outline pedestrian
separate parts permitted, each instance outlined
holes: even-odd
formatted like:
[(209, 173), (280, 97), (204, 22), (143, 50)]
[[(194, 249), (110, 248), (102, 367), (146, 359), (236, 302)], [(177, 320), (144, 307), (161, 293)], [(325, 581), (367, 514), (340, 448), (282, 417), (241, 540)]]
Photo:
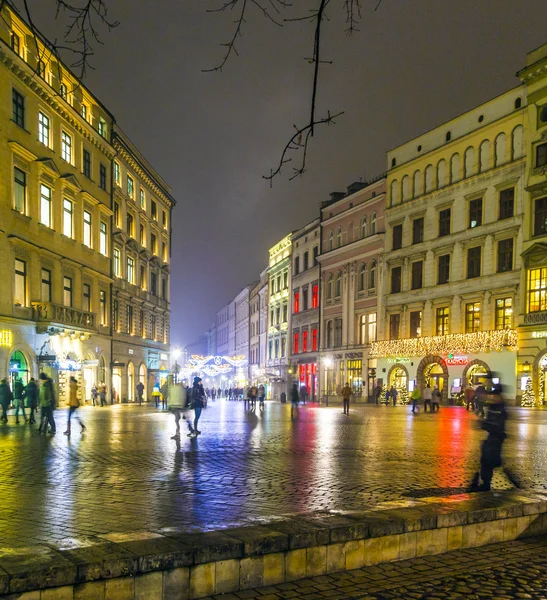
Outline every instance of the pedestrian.
[(438, 412), (440, 408), (441, 394), (440, 390), (439, 390), (438, 386), (435, 386), (431, 394), (431, 411), (434, 412)]
[(94, 406), (96, 405), (98, 396), (99, 396), (99, 392), (96, 385), (94, 384), (91, 389), (92, 405)]
[(228, 400), (232, 400), (233, 391), (230, 387), (227, 394)]
[(102, 381), (99, 387), (99, 391), (100, 405), (102, 407), (107, 405), (106, 400), (107, 388), (105, 383), (103, 382)]
[(308, 395), (308, 391), (306, 385), (302, 385), (300, 389), (300, 401), (301, 401), (303, 405), (305, 405), (307, 400)]
[(181, 417), (186, 419), (187, 424), (190, 434), (194, 433), (191, 421), (185, 416), (189, 408), (188, 403), (189, 388), (188, 388), (183, 384), (174, 384), (169, 391), (169, 410), (174, 414), (176, 427), (175, 435), (170, 438), (178, 441), (180, 437), (180, 423)]
[[(71, 376), (69, 380), (68, 388), (69, 396), (69, 402), (68, 400), (69, 410), (67, 424), (67, 428), (64, 434), (69, 437), (71, 434), (71, 419), (76, 411), (80, 407), (80, 402), (78, 398), (78, 386), (76, 378)], [(76, 419), (80, 425), (82, 433), (87, 429), (84, 424), (78, 416)]]
[(264, 410), (265, 394), (265, 389), (264, 385), (261, 384), (258, 388), (258, 392), (259, 408), (260, 410)]
[(419, 403), (421, 399), (421, 395), (419, 387), (416, 385), (413, 390), (411, 394), (412, 406), (412, 411), (414, 414), (417, 410), (419, 413)]
[(13, 384), (13, 398), (15, 406), (15, 414), (16, 424), (20, 424), (19, 417), (19, 412), (21, 411), (25, 423), (28, 423), (28, 420), (26, 416), (25, 409), (24, 401), (25, 389), (22, 381), (20, 378), (16, 378)]
[(215, 401), (216, 399), (216, 388), (213, 387), (211, 391), (211, 397), (212, 401)]
[(25, 388), (25, 395), (26, 405), (30, 410), (30, 416), (29, 421), (31, 425), (36, 423), (35, 415), (37, 411), (38, 401), (38, 387), (36, 383), (34, 378), (31, 378), (29, 382)]
[(427, 411), (428, 406), (431, 412), (432, 409), (432, 391), (430, 386), (428, 382), (425, 387), (423, 392), (424, 408), (424, 413), (427, 412)]
[(375, 400), (376, 405), (379, 405), (380, 398), (382, 393), (382, 386), (379, 384), (377, 384), (374, 390), (374, 394)]
[(169, 390), (168, 385), (166, 380), (161, 387), (161, 398), (162, 408), (166, 408), (167, 407), (167, 403)]
[(485, 416), (484, 406), (487, 398), (486, 390), (483, 384), (479, 384), (476, 389), (475, 394), (476, 403), (477, 405), (476, 410), (476, 414), (484, 418)]
[(258, 394), (258, 390), (257, 388), (254, 384), (250, 389), (250, 395), (251, 405), (252, 409), (256, 409), (256, 401)]
[(156, 408), (158, 408), (161, 401), (161, 395), (160, 386), (159, 382), (156, 382), (153, 387), (152, 396), (153, 399), (155, 403)]
[(198, 429), (198, 422), (201, 415), (205, 400), (205, 392), (202, 383), (202, 379), (196, 376), (193, 381), (193, 385), (189, 395), (189, 407), (194, 409), (194, 422), (188, 437), (194, 437), (202, 433)]
[(140, 380), (136, 387), (137, 399), (140, 407), (141, 404), (142, 405), (144, 390), (144, 385)]
[(217, 395), (220, 400), (221, 394), (221, 388), (219, 387), (217, 391)]
[(344, 414), (349, 416), (349, 411), (350, 399), (352, 394), (352, 390), (350, 387), (348, 382), (346, 382), (344, 387), (342, 389), (341, 394), (342, 392), (343, 402), (343, 412)]
[(392, 397), (393, 401), (393, 406), (396, 406), (397, 404), (398, 394), (398, 390), (393, 386), (391, 386), (390, 391), (390, 396)]
[(299, 402), (299, 396), (298, 387), (296, 383), (293, 383), (291, 390), (291, 420), (294, 416), (295, 411), (296, 412), (296, 416), (299, 416), (299, 410), (298, 406)]
[(55, 434), (56, 432), (56, 426), (53, 413), (53, 410), (55, 406), (55, 397), (52, 379), (42, 372), (39, 377), (41, 382), (39, 394), (39, 403), (41, 411), (40, 424), (37, 432), (45, 435), (48, 431), (48, 424), (50, 427), (50, 433)]
[(2, 410), (2, 415), (0, 420), (6, 423), (8, 422), (7, 411), (13, 397), (11, 389), (7, 381), (4, 377), (0, 382), (0, 403)]
[(471, 486), (472, 489), (478, 491), (489, 491), (491, 488), (491, 484), (494, 468), (502, 466), (502, 445), (506, 437), (505, 430), (505, 424), (508, 416), (505, 408), (505, 404), (501, 395), (496, 394), (490, 397), (487, 414), (486, 418), (481, 423), (481, 428), (485, 430), (488, 434), (487, 440), (482, 442), (480, 464), (480, 471), (475, 474)]
[(469, 411), (470, 405), (472, 410), (475, 410), (475, 391), (471, 385), (469, 383), (465, 390), (465, 396), (466, 410)]

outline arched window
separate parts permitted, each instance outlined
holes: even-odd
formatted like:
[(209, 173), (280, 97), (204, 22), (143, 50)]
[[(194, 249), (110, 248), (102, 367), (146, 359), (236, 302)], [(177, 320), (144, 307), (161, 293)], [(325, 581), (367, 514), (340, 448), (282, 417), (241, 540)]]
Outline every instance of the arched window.
[(495, 140), (495, 166), (503, 165), (506, 161), (506, 133), (500, 133)]
[(398, 204), (399, 202), (399, 185), (397, 180), (393, 180), (391, 184), (391, 205), (393, 206)]
[(367, 220), (366, 216), (364, 216), (361, 221), (361, 238), (365, 238), (367, 235)]
[(475, 165), (474, 148), (470, 147), (466, 149), (464, 159), (464, 177), (467, 178), (473, 175), (475, 171)]
[(425, 170), (425, 192), (428, 193), (432, 191), (433, 190), (434, 182), (434, 170), (432, 165), (428, 165)]
[(516, 99), (514, 104), (514, 108), (517, 109), (521, 108), (522, 104), (522, 100), (520, 97)]
[(373, 261), (370, 266), (369, 281), (369, 289), (373, 291), (376, 287), (376, 278), (377, 266), (376, 261)]
[(460, 155), (457, 153), (453, 155), (451, 159), (450, 178), (451, 183), (459, 182), (461, 178), (461, 166)]
[(446, 162), (444, 159), (440, 160), (437, 166), (437, 187), (440, 188), (445, 187), (446, 183)]
[(376, 232), (376, 213), (372, 213), (370, 221), (370, 235), (374, 235)]
[(414, 174), (413, 197), (415, 198), (419, 197), (422, 193), (422, 179), (421, 172), (417, 170)]
[(359, 267), (358, 276), (358, 291), (360, 292), (365, 290), (366, 286), (366, 266), (363, 262)]
[(410, 199), (410, 177), (407, 175), (405, 175), (402, 180), (402, 200), (405, 201)]
[(326, 295), (327, 299), (332, 299), (333, 289), (333, 275), (329, 273), (327, 280), (327, 291)]
[(490, 149), (490, 144), (489, 140), (485, 140), (480, 144), (479, 159), (479, 172), (484, 172), (489, 169)]
[(341, 296), (342, 280), (342, 274), (340, 270), (337, 274), (335, 284), (335, 297), (338, 298)]
[(333, 231), (330, 231), (329, 234), (329, 251), (332, 250), (333, 250), (334, 244), (334, 235)]
[(342, 229), (339, 227), (337, 231), (336, 237), (336, 241), (337, 245), (338, 248), (342, 246)]
[(512, 160), (515, 160), (523, 156), (523, 128), (520, 124), (512, 131), (512, 147), (511, 152)]

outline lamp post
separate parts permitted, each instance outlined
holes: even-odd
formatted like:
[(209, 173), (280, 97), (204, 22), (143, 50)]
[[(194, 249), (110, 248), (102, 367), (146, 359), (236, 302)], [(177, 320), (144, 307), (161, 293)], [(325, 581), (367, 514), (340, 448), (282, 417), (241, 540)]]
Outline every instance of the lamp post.
[(171, 354), (175, 361), (173, 366), (174, 380), (175, 385), (177, 383), (178, 375), (178, 374), (180, 370), (180, 366), (178, 365), (177, 360), (180, 356), (181, 352), (179, 348), (175, 347), (172, 352)]

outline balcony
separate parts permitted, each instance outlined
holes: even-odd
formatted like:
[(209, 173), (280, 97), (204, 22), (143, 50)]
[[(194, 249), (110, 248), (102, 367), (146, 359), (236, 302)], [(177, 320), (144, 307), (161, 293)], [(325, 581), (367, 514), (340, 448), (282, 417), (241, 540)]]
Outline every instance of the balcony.
[(33, 320), (43, 323), (54, 323), (64, 325), (68, 327), (88, 330), (93, 331), (97, 330), (95, 313), (86, 312), (81, 310), (52, 303), (36, 302), (32, 302)]

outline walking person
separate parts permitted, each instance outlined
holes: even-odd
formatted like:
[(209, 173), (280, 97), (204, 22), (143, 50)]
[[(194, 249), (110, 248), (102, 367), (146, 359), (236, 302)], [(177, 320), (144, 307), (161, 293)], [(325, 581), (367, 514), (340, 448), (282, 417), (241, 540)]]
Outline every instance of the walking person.
[(102, 407), (107, 405), (106, 401), (106, 397), (107, 391), (106, 384), (102, 381), (99, 387), (99, 391), (100, 405)]
[(26, 406), (30, 409), (29, 422), (31, 425), (36, 423), (35, 415), (37, 411), (38, 401), (38, 387), (36, 383), (34, 378), (31, 378), (29, 382), (25, 388), (25, 394)]
[(298, 408), (299, 400), (299, 395), (298, 388), (296, 383), (293, 383), (291, 390), (291, 420), (294, 416), (295, 411), (296, 412), (296, 416), (299, 416), (299, 406)]
[(0, 420), (6, 423), (8, 422), (7, 411), (11, 402), (13, 397), (11, 389), (7, 381), (4, 377), (0, 382), (0, 403), (2, 411), (2, 415)]
[(161, 398), (162, 408), (166, 408), (167, 407), (167, 403), (169, 391), (169, 389), (167, 381), (165, 381), (163, 385), (161, 387)]
[(486, 390), (483, 384), (479, 384), (476, 389), (475, 393), (475, 397), (477, 406), (476, 410), (476, 414), (484, 418), (485, 416), (484, 406), (486, 402), (487, 396)]
[(396, 406), (397, 404), (398, 394), (398, 390), (393, 386), (391, 386), (390, 391), (389, 393), (393, 400), (393, 406)]
[(56, 426), (54, 418), (53, 411), (55, 404), (55, 398), (53, 386), (53, 381), (45, 373), (41, 373), (39, 377), (41, 382), (39, 394), (39, 404), (41, 412), (40, 425), (37, 432), (45, 435), (48, 431), (48, 425), (50, 426), (52, 435), (56, 433)]
[(431, 412), (432, 410), (432, 391), (430, 386), (428, 382), (425, 387), (423, 392), (424, 408), (424, 413), (427, 412), (428, 406)]
[(158, 382), (156, 382), (153, 387), (152, 395), (156, 408), (158, 408), (161, 401), (161, 395), (160, 386)]
[(193, 385), (190, 394), (190, 407), (193, 407), (194, 411), (194, 418), (193, 427), (187, 437), (196, 436), (202, 433), (198, 429), (198, 423), (205, 401), (205, 392), (202, 383), (202, 379), (196, 376), (193, 381)]
[(344, 387), (342, 389), (341, 394), (342, 392), (343, 402), (343, 412), (344, 414), (349, 416), (349, 412), (350, 400), (352, 394), (352, 390), (350, 387), (348, 382), (346, 382)]
[[(78, 387), (77, 380), (71, 376), (69, 380), (68, 388), (69, 396), (69, 410), (67, 424), (67, 428), (63, 435), (70, 437), (71, 433), (71, 419), (76, 411), (80, 407), (80, 402), (78, 398)], [(82, 433), (87, 429), (84, 424), (78, 416), (76, 419), (80, 425)]]
[(414, 389), (411, 394), (412, 408), (412, 412), (414, 413), (419, 410), (419, 403), (421, 399), (421, 395), (419, 387), (416, 385)]
[(494, 468), (502, 466), (502, 446), (506, 437), (505, 430), (505, 424), (508, 416), (505, 408), (505, 404), (501, 395), (492, 395), (489, 404), (486, 418), (481, 423), (481, 428), (485, 430), (488, 434), (487, 438), (482, 444), (480, 462), (480, 471), (475, 474), (471, 486), (472, 490), (483, 491), (489, 491), (491, 488), (491, 484)]
[(306, 404), (308, 396), (308, 391), (306, 385), (302, 385), (300, 389), (300, 400), (304, 406)]
[[(182, 384), (174, 384), (169, 391), (169, 410), (174, 414), (176, 427), (175, 435), (170, 438), (177, 441), (180, 437), (180, 424), (181, 418), (186, 418), (186, 414), (189, 408), (188, 403), (188, 397), (189, 389), (181, 383)], [(189, 419), (186, 419), (187, 425), (191, 435), (193, 432), (193, 428)]]
[(261, 384), (258, 388), (258, 394), (259, 408), (260, 410), (264, 410), (265, 393), (265, 389), (264, 385)]
[(99, 395), (98, 389), (97, 388), (94, 384), (91, 390), (92, 404), (94, 406), (95, 406), (97, 402), (97, 399)]
[(20, 424), (19, 417), (19, 412), (21, 411), (25, 423), (28, 423), (28, 420), (26, 416), (25, 409), (24, 401), (25, 389), (22, 381), (20, 378), (16, 378), (13, 385), (13, 396), (15, 407), (15, 414), (16, 424)]
[(439, 390), (438, 386), (435, 386), (433, 392), (432, 390), (431, 403), (432, 401), (431, 410), (433, 412), (438, 412), (440, 408), (441, 394), (440, 390)]
[(469, 383), (465, 390), (465, 396), (466, 410), (469, 411), (470, 405), (472, 410), (475, 410), (475, 391)]
[(139, 406), (142, 405), (144, 389), (144, 384), (141, 382), (139, 382), (136, 387), (137, 398)]
[(379, 405), (380, 398), (382, 393), (382, 386), (378, 384), (377, 384), (374, 390), (374, 396), (376, 405)]

